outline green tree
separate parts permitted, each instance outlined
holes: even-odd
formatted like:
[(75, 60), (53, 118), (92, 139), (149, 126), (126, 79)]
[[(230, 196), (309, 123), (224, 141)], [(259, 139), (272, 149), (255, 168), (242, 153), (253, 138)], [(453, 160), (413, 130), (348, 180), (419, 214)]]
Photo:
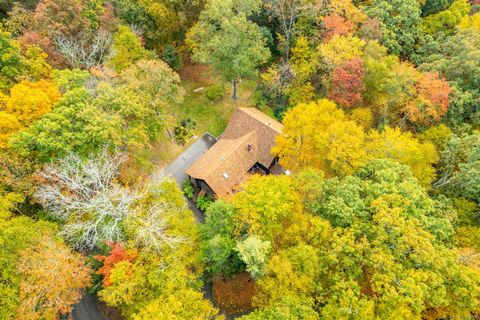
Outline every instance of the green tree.
[(255, 279), (262, 277), (266, 272), (266, 264), (268, 261), (268, 256), (271, 250), (271, 246), (269, 241), (263, 241), (255, 235), (252, 235), (242, 241), (237, 242), (236, 249), (238, 252), (240, 258), (246, 265), (246, 269), (249, 273), (252, 278)]
[(416, 0), (395, 0), (391, 1), (385, 0), (375, 0), (370, 2), (366, 9), (366, 13), (371, 17), (380, 20), (383, 33), (382, 44), (388, 48), (389, 52), (393, 54), (407, 56), (413, 52), (415, 43), (420, 33), (421, 13), (420, 2)]
[(22, 55), (19, 43), (11, 37), (10, 33), (0, 29), (0, 52), (2, 53), (0, 57), (0, 90), (4, 91), (10, 87), (23, 72), (25, 67), (24, 63), (24, 59)]
[(97, 150), (106, 143), (115, 146), (121, 145), (121, 118), (117, 115), (110, 115), (92, 105), (93, 98), (85, 88), (79, 88), (66, 93), (60, 101), (54, 106), (54, 110), (32, 124), (28, 129), (13, 136), (11, 142), (14, 149), (21, 155), (35, 158), (45, 163), (74, 151), (86, 155)]
[(115, 33), (113, 41), (113, 49), (112, 47), (113, 54), (107, 64), (112, 67), (115, 71), (119, 72), (125, 69), (136, 62), (140, 60), (145, 59), (149, 57), (149, 53), (144, 49), (140, 40), (136, 34), (128, 26), (120, 25)]
[(236, 87), (238, 78), (247, 78), (255, 76), (257, 72), (256, 68), (270, 58), (270, 52), (265, 46), (265, 39), (258, 25), (248, 20), (249, 15), (260, 10), (260, 1), (238, 1), (210, 0), (201, 14), (198, 22), (189, 32), (187, 41), (192, 47), (194, 61), (208, 64), (227, 81), (233, 81), (233, 98), (236, 99), (237, 95)]
[(205, 223), (200, 226), (200, 233), (202, 241), (201, 246), (201, 251), (202, 259), (205, 263), (206, 269), (214, 274), (221, 274), (227, 276), (231, 275), (240, 270), (243, 266), (241, 261), (235, 248), (234, 219), (236, 212), (234, 205), (218, 200), (208, 207), (205, 214)]

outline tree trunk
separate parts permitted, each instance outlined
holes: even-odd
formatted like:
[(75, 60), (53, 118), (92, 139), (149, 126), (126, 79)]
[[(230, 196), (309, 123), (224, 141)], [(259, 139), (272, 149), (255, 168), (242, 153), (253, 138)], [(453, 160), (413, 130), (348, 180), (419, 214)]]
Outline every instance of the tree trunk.
[(234, 79), (233, 82), (233, 94), (232, 99), (236, 100), (237, 98), (237, 79)]

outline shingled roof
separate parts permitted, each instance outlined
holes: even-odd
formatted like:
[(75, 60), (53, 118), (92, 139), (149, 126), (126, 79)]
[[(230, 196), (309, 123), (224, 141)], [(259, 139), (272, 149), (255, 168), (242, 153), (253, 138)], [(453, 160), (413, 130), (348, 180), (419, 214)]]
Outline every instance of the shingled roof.
[(230, 122), (216, 144), (214, 145), (186, 170), (187, 174), (196, 179), (202, 179), (207, 183), (217, 196), (221, 197), (232, 193), (235, 187), (239, 185), (247, 176), (248, 172), (257, 162), (267, 168), (269, 167), (275, 157), (270, 151), (274, 145), (276, 136), (282, 131), (282, 124), (254, 108), (238, 108), (232, 117)]

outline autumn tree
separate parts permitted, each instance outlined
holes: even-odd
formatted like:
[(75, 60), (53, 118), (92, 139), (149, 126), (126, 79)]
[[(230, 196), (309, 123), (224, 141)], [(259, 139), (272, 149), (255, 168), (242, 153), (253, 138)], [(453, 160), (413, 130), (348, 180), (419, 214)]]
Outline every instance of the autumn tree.
[(123, 261), (133, 261), (136, 257), (137, 254), (135, 250), (131, 250), (125, 249), (125, 248), (121, 241), (116, 243), (112, 242), (105, 242), (110, 250), (108, 255), (99, 255), (95, 256), (96, 260), (102, 263), (102, 266), (95, 272), (103, 277), (102, 282), (103, 287), (107, 287), (111, 285), (110, 276), (112, 269), (116, 263)]
[(112, 50), (113, 54), (107, 64), (118, 72), (122, 71), (131, 65), (140, 60), (145, 59), (150, 56), (148, 52), (144, 49), (141, 42), (139, 38), (130, 28), (130, 27), (121, 25), (118, 28), (113, 38), (113, 45)]
[(345, 62), (333, 71), (331, 88), (328, 94), (328, 98), (342, 106), (350, 108), (363, 102), (363, 94), (365, 90), (364, 80), (365, 76), (365, 67), (362, 59), (358, 58)]
[(23, 251), (36, 245), (43, 235), (52, 233), (55, 229), (54, 224), (43, 221), (36, 222), (25, 216), (12, 216), (11, 207), (7, 202), (11, 203), (10, 199), (16, 201), (19, 199), (12, 199), (12, 194), (2, 195), (0, 197), (0, 240), (2, 244), (2, 253), (0, 256), (0, 265), (3, 271), (0, 275), (0, 289), (2, 293), (0, 296), (0, 318), (5, 319), (14, 319), (18, 314), (18, 309), (20, 302), (20, 284), (22, 277), (18, 271), (17, 266), (20, 258)]
[[(457, 252), (444, 244), (449, 242), (453, 233), (452, 223), (456, 217), (443, 205), (435, 205), (435, 200), (430, 199), (424, 189), (418, 187), (407, 167), (383, 160), (377, 160), (358, 170), (354, 177), (348, 177), (341, 181), (331, 180), (324, 189), (324, 196), (319, 199), (317, 213), (339, 227), (332, 237), (332, 249), (324, 251), (320, 255), (321, 264), (325, 263), (325, 272), (319, 278), (322, 285), (333, 289), (332, 294), (327, 294), (322, 300), (321, 315), (329, 319), (347, 316), (341, 306), (348, 304), (359, 314), (364, 314), (366, 318), (371, 318), (396, 315), (403, 317), (426, 317), (431, 314), (452, 315), (466, 317), (477, 308), (477, 303), (471, 294), (478, 290), (478, 281), (474, 280), (478, 271), (463, 264), (459, 259)], [(419, 305), (417, 310), (409, 301), (408, 296), (400, 292), (425, 292), (412, 302)], [(438, 298), (443, 302), (431, 308), (425, 308), (425, 304)], [(360, 266), (356, 261), (362, 261), (367, 265)], [(439, 290), (429, 291), (433, 286)], [(421, 254), (410, 254), (421, 250)], [(390, 268), (382, 268), (386, 263)], [(399, 270), (392, 274), (391, 270)], [(418, 278), (423, 274), (426, 278)], [(402, 286), (394, 285), (402, 282)], [(457, 294), (463, 296), (459, 300)]]
[(407, 117), (414, 123), (426, 126), (439, 121), (443, 115), (447, 112), (449, 104), (449, 95), (452, 90), (446, 80), (438, 77), (440, 76), (436, 73), (424, 73), (416, 85), (417, 95), (416, 99), (406, 105), (404, 111)]
[(23, 278), (20, 284), (20, 297), (19, 316), (23, 319), (53, 319), (60, 313), (69, 313), (72, 305), (79, 301), (82, 295), (82, 290), (90, 285), (90, 276), (91, 270), (85, 264), (84, 258), (80, 254), (72, 252), (66, 245), (51, 238), (43, 238), (38, 241), (35, 246), (29, 248), (22, 252), (18, 268)]
[(47, 80), (41, 80), (37, 82), (23, 81), (11, 88), (10, 95), (7, 99), (5, 109), (5, 111), (15, 116), (23, 127), (28, 127), (32, 122), (41, 118), (45, 114), (51, 111), (54, 105), (61, 97), (59, 90), (55, 83)]
[(68, 92), (57, 102), (55, 109), (30, 125), (28, 129), (13, 136), (10, 141), (14, 149), (21, 155), (37, 159), (42, 162), (47, 162), (52, 159), (62, 157), (72, 152), (76, 152), (85, 155), (96, 151), (106, 144), (117, 146), (122, 145), (120, 132), (124, 132), (121, 127), (122, 119), (117, 115), (111, 116), (104, 111), (92, 105), (93, 98), (85, 88), (78, 88)]
[(440, 32), (453, 33), (455, 28), (470, 11), (470, 6), (468, 0), (455, 0), (450, 6), (449, 8), (443, 11), (427, 16), (422, 23), (422, 27), (425, 32), (430, 33)]
[(208, 64), (227, 81), (233, 81), (233, 98), (237, 99), (237, 80), (241, 78), (249, 78), (256, 75), (256, 68), (267, 61), (270, 56), (270, 52), (265, 46), (265, 39), (258, 25), (247, 19), (251, 14), (260, 11), (260, 1), (242, 1), (236, 2), (232, 1), (210, 0), (201, 14), (198, 23), (188, 32), (187, 41), (191, 44), (193, 51), (193, 61)]
[(312, 167), (324, 170), (327, 175), (337, 174), (342, 175), (350, 173), (364, 162), (366, 155), (363, 146), (365, 136), (362, 128), (352, 121), (348, 120), (344, 112), (336, 108), (334, 103), (326, 99), (306, 104), (300, 104), (286, 112), (283, 123), (284, 127), (282, 133), (277, 139), (277, 144), (272, 151), (278, 155), (282, 166), (294, 171), (307, 167)]
[(347, 35), (351, 33), (354, 27), (350, 21), (345, 20), (342, 16), (337, 15), (325, 16), (322, 21), (325, 29), (323, 36), (324, 42), (328, 42), (336, 35)]
[(476, 104), (480, 96), (477, 89), (480, 84), (480, 62), (475, 58), (480, 52), (480, 34), (471, 29), (468, 29), (451, 36), (447, 37), (442, 45), (438, 47), (425, 57), (420, 69), (426, 71), (439, 73), (439, 77), (445, 77), (452, 89), (450, 105), (447, 115), (449, 122), (453, 124), (458, 125), (467, 120), (471, 120), (476, 112)]
[(179, 75), (161, 60), (142, 60), (124, 70), (120, 75), (119, 84), (133, 91), (142, 96), (147, 96), (151, 109), (154, 110), (157, 116), (161, 115), (163, 109), (167, 106), (182, 102), (185, 93), (180, 84), (180, 79)]
[(421, 185), (425, 187), (429, 186), (435, 177), (435, 170), (433, 166), (439, 159), (435, 146), (428, 142), (422, 143), (409, 132), (403, 132), (397, 128), (386, 127), (383, 131), (380, 132), (373, 130), (368, 134), (365, 148), (370, 159), (380, 159), (384, 158), (391, 159), (405, 165), (409, 166), (413, 174), (418, 180)]
[[(174, 181), (168, 180), (159, 183), (155, 183), (151, 192), (144, 200), (152, 206), (159, 206), (168, 211), (161, 217), (167, 220), (168, 226), (166, 233), (169, 237), (185, 239), (173, 246), (165, 245), (158, 251), (148, 251), (146, 246), (142, 246), (135, 260), (125, 260), (115, 263), (110, 273), (110, 285), (99, 291), (99, 297), (110, 306), (118, 308), (124, 316), (134, 319), (154, 319), (156, 314), (163, 314), (165, 318), (180, 317), (190, 317), (198, 312), (200, 318), (207, 317), (213, 317), (217, 312), (207, 300), (201, 299), (201, 294), (197, 288), (201, 288), (202, 265), (199, 259), (199, 246), (197, 230), (193, 215), (186, 205), (183, 195)], [(127, 239), (135, 239), (136, 224), (129, 221), (125, 223), (127, 231), (126, 235)], [(141, 207), (138, 212), (148, 213)]]

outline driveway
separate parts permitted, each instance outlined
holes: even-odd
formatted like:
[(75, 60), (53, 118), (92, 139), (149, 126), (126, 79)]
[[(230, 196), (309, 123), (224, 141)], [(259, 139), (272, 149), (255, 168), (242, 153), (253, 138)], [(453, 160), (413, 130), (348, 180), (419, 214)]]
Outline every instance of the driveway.
[(75, 306), (72, 313), (74, 320), (107, 320), (101, 313), (99, 309), (98, 302), (93, 296), (86, 294), (82, 298)]
[(209, 133), (205, 133), (202, 137), (195, 142), (186, 150), (178, 157), (171, 163), (155, 175), (154, 179), (160, 179), (166, 177), (173, 177), (180, 186), (187, 177), (185, 170), (210, 148), (217, 142), (217, 139)]

